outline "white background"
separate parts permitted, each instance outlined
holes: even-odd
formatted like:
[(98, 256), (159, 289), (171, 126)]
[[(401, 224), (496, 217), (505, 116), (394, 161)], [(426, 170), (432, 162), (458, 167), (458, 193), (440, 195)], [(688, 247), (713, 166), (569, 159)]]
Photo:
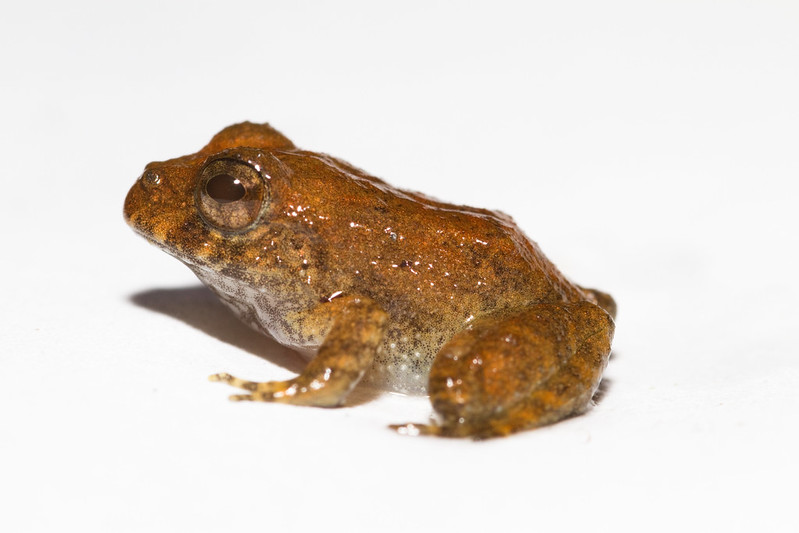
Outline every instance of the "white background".
[[(799, 3), (792, 1), (585, 1), (552, 2), (129, 2), (16, 2), (4, 8), (0, 28), (1, 261), (0, 372), (0, 529), (7, 531), (795, 531), (799, 393), (796, 187), (799, 165)], [(182, 265), (133, 235), (120, 213), (125, 193), (147, 162), (195, 152), (220, 128), (240, 120), (269, 121), (301, 147), (333, 153), (397, 185), (448, 200), (508, 211), (572, 280), (612, 292), (619, 304), (617, 334), (604, 397), (588, 415), (505, 439), (479, 442), (396, 436), (386, 425), (427, 419), (427, 400), (388, 395), (336, 410), (227, 402), (228, 388), (205, 380), (218, 370), (260, 380), (288, 377), (302, 366), (288, 352), (240, 326)]]

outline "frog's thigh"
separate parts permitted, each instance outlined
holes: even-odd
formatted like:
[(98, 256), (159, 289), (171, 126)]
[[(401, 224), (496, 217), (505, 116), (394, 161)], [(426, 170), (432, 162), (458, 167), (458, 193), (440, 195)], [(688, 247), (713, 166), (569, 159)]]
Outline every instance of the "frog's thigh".
[(605, 311), (587, 301), (575, 304), (540, 304), (518, 312), (500, 317), (486, 317), (455, 336), (440, 349), (431, 370), (429, 388), (432, 405), (440, 421), (436, 426), (414, 428), (423, 432), (454, 436), (486, 437), (503, 435), (524, 429), (552, 423), (586, 408), (599, 383), (608, 358), (613, 330), (613, 320)]
[(230, 396), (232, 400), (263, 401), (326, 407), (339, 406), (359, 381), (372, 362), (377, 349), (384, 336), (388, 315), (371, 299), (350, 297), (333, 300), (330, 305), (321, 309), (311, 319), (325, 321), (325, 315), (334, 314), (333, 323), (317, 354), (299, 376), (290, 380), (259, 383), (242, 380), (226, 374), (217, 374), (210, 377), (214, 381), (221, 381), (252, 392), (248, 394)]

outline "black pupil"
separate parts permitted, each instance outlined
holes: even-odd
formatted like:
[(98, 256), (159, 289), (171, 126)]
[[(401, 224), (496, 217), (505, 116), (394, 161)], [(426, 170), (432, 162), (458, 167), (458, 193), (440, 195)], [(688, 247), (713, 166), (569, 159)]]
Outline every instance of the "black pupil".
[(237, 201), (243, 198), (246, 193), (246, 189), (238, 179), (228, 174), (218, 174), (211, 178), (206, 185), (206, 192), (211, 198), (219, 203), (229, 203)]

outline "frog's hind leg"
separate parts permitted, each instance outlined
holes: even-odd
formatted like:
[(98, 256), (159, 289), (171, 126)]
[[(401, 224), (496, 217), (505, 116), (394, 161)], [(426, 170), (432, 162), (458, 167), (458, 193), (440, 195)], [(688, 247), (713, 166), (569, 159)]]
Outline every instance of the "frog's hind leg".
[[(317, 354), (299, 376), (289, 380), (258, 383), (240, 379), (225, 373), (210, 376), (211, 380), (225, 383), (246, 390), (248, 394), (232, 395), (230, 399), (236, 401), (254, 401), (275, 402), (309, 406), (330, 407), (341, 405), (371, 364), (378, 347), (384, 335), (387, 322), (387, 314), (374, 302), (367, 298), (352, 298), (344, 297), (333, 301), (319, 311), (318, 315), (334, 315), (333, 323)], [(326, 316), (319, 316), (314, 318), (325, 320)]]
[(522, 311), (502, 316), (489, 316), (474, 322), (471, 327), (457, 334), (441, 348), (431, 368), (429, 393), (438, 421), (432, 425), (407, 424), (393, 427), (403, 433), (482, 438), (505, 435), (521, 430), (549, 424), (582, 411), (588, 407), (607, 363), (614, 326), (608, 313), (588, 301), (574, 304), (538, 304)]

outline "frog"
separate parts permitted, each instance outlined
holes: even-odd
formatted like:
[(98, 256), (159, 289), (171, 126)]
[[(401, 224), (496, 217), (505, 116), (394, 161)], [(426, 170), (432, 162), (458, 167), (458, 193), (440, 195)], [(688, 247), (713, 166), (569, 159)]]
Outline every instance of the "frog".
[(266, 336), (296, 351), (306, 362), (304, 369), (291, 379), (257, 383), (220, 372), (209, 379), (241, 389), (230, 400), (268, 402), (317, 407), (340, 407), (359, 384), (394, 393), (428, 395), (433, 411), (428, 422), (391, 424), (401, 434), (486, 439), (548, 425), (588, 411), (608, 363), (615, 326), (616, 304), (610, 294), (571, 283), (506, 213), (452, 204), (395, 187), (341, 159), (319, 152), (303, 150), (267, 123), (242, 122), (223, 129), (195, 154), (149, 163), (130, 190), (124, 202), (124, 218), (135, 232), (182, 262), (244, 322)]

